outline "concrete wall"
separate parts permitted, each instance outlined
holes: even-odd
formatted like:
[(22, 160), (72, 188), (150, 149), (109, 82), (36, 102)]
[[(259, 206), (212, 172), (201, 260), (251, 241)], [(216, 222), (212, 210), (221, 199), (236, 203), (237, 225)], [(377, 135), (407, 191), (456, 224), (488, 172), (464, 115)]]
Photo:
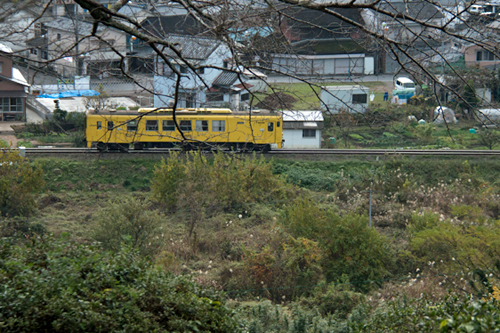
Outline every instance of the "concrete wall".
[[(325, 89), (321, 89), (321, 99), (322, 101), (321, 106), (322, 110), (331, 112), (332, 113), (337, 113), (341, 110), (346, 110), (352, 113), (356, 112), (360, 113), (364, 113), (368, 107), (369, 103), (369, 88), (362, 86), (353, 86), (350, 88), (347, 86), (330, 86)], [(366, 103), (352, 103), (354, 94), (366, 94)], [(328, 105), (328, 111), (327, 109), (324, 104)]]
[(316, 137), (312, 138), (309, 137), (305, 138), (303, 136), (303, 129), (283, 129), (283, 138), (285, 141), (283, 147), (285, 149), (319, 149), (321, 146), (321, 130), (316, 129)]

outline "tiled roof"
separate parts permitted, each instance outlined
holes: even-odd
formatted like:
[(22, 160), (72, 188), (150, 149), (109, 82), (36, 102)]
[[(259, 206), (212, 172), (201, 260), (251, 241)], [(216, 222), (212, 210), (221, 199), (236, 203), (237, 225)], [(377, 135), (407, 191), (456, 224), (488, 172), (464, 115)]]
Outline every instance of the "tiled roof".
[[(188, 59), (206, 59), (220, 46), (221, 42), (213, 39), (196, 37), (186, 36), (168, 36), (166, 39), (169, 43), (178, 44), (181, 51), (182, 57)], [(165, 49), (165, 55), (175, 58), (178, 56), (170, 49)]]
[(234, 84), (238, 79), (238, 77), (237, 73), (232, 72), (228, 71), (224, 71), (213, 81), (212, 85), (215, 86), (230, 86)]

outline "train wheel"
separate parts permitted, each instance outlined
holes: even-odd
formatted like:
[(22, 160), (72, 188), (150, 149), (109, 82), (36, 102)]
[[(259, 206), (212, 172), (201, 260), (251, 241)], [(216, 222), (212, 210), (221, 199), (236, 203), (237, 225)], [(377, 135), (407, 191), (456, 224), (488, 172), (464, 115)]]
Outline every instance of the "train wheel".
[(134, 150), (143, 150), (144, 146), (142, 142), (138, 142), (134, 143)]
[(97, 142), (96, 147), (98, 150), (102, 152), (102, 151), (106, 151), (107, 149), (107, 144), (102, 142)]

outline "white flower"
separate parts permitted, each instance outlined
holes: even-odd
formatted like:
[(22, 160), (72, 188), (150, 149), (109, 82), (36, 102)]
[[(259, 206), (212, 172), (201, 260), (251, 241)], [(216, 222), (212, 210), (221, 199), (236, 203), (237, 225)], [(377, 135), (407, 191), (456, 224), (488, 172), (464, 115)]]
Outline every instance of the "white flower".
[(262, 280), (261, 282), (262, 286), (264, 283)]
[(229, 272), (232, 273), (234, 271), (231, 269), (229, 269)]
[(452, 261), (455, 261), (455, 259), (456, 258), (452, 257)]
[(241, 219), (242, 218), (242, 214), (239, 214), (238, 217), (239, 218)]
[(416, 272), (419, 272), (421, 270), (418, 268), (417, 267)]
[(209, 264), (212, 264), (212, 260), (211, 261), (210, 259)]
[(250, 234), (250, 237), (253, 238), (253, 234)]

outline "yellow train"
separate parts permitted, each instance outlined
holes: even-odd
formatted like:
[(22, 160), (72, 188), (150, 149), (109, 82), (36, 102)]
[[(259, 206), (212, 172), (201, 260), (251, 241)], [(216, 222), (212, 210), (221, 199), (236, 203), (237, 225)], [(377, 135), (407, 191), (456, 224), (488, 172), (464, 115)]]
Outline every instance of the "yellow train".
[(103, 150), (108, 149), (126, 149), (133, 145), (134, 149), (155, 148), (212, 149), (229, 149), (237, 151), (249, 151), (254, 150), (267, 151), (272, 147), (281, 148), (283, 134), (282, 117), (280, 113), (267, 111), (237, 112), (226, 109), (177, 109), (174, 116), (172, 109), (150, 109), (144, 108), (137, 111), (119, 110), (109, 110), (96, 112), (92, 110), (87, 111), (86, 124), (86, 139), (88, 147), (96, 147)]

